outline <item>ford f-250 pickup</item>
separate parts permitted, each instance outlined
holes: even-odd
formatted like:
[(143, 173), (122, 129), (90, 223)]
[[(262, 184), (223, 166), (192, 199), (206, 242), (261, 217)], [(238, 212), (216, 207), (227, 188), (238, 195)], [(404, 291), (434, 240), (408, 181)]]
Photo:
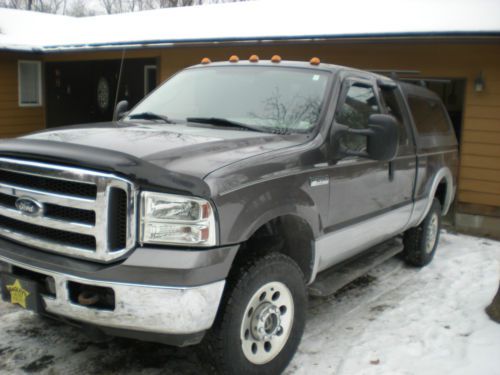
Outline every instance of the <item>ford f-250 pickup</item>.
[(441, 218), (448, 210), (454, 197), (458, 157), (456, 138), (444, 106), (429, 90), (368, 72), (322, 63), (316, 58), (308, 62), (283, 61), (276, 55), (271, 61), (260, 61), (254, 56), (248, 61), (212, 62), (208, 60), (177, 73), (128, 113), (123, 102), (117, 106), (117, 121), (48, 130), (0, 142), (0, 265), (3, 300), (83, 328), (88, 334), (129, 337), (181, 346), (201, 343), (216, 372), (239, 374), (274, 374), (283, 371), (295, 353), (305, 327), (308, 293), (319, 296), (331, 294), (369, 268), (398, 253), (411, 265), (421, 267), (432, 261), (438, 241)]

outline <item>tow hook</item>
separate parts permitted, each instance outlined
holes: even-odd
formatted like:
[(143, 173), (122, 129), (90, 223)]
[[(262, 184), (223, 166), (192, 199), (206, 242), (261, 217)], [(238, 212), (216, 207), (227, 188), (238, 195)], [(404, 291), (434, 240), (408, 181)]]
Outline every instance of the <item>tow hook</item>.
[(91, 306), (96, 305), (99, 301), (99, 296), (97, 293), (89, 291), (82, 291), (78, 296), (78, 303), (84, 306)]

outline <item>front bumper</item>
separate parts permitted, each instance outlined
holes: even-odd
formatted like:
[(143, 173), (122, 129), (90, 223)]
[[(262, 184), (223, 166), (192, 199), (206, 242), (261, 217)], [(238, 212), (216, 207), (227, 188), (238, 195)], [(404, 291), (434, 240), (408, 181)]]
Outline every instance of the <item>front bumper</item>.
[[(93, 325), (126, 330), (175, 335), (199, 333), (209, 329), (213, 323), (223, 291), (225, 284), (224, 280), (205, 285), (192, 287), (174, 287), (108, 282), (82, 278), (35, 267), (10, 260), (0, 256), (0, 261), (8, 267), (14, 266), (18, 269), (31, 271), (39, 275), (52, 277), (55, 282), (55, 296), (45, 295), (41, 296), (44, 305), (44, 309), (47, 313), (86, 323)], [(109, 288), (114, 291), (115, 299), (115, 306), (113, 311), (83, 306), (75, 303), (70, 299), (68, 286), (69, 282), (92, 286)]]
[[(180, 346), (191, 344), (201, 340), (205, 331), (211, 327), (216, 316), (227, 276), (238, 247), (234, 246), (197, 251), (191, 250), (140, 248), (136, 249), (129, 258), (117, 263), (106, 265), (89, 262), (44, 252), (8, 241), (0, 239), (0, 271), (14, 274), (33, 273), (53, 279), (53, 289), (50, 294), (41, 292), (43, 313), (83, 328), (87, 332), (91, 326), (106, 334), (169, 343)], [(110, 288), (114, 295), (114, 304), (112, 309), (103, 309), (76, 304), (69, 285), (74, 283), (90, 287)]]

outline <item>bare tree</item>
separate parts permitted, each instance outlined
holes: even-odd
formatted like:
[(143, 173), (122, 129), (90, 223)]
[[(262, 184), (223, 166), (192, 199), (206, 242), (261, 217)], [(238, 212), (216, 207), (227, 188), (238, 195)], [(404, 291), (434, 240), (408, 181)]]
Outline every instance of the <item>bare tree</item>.
[(65, 0), (4, 0), (0, 2), (0, 6), (3, 7), (17, 9), (33, 10), (36, 11), (50, 13), (58, 13), (61, 9), (62, 5), (64, 4)]
[(22, 9), (31, 10), (32, 4), (32, 0), (2, 0), (4, 1), (0, 1), (0, 6), (5, 8)]
[(199, 5), (214, 3), (222, 3), (240, 1), (247, 1), (245, 0), (101, 0), (101, 4), (108, 14), (125, 12), (129, 12), (147, 10), (163, 8), (188, 6)]
[(128, 12), (133, 12), (138, 10), (151, 9), (149, 8), (144, 8), (142, 4), (146, 2), (143, 0), (101, 0), (101, 4), (104, 8), (107, 14), (119, 13)]
[(28, 4), (32, 2), (32, 8), (28, 8), (29, 10), (33, 10), (41, 12), (50, 13), (58, 13), (60, 10), (64, 2), (64, 0), (29, 0)]
[(70, 16), (78, 17), (82, 17), (93, 16), (96, 14), (94, 10), (89, 8), (88, 7), (88, 1), (84, 0), (76, 0), (72, 1), (69, 7), (63, 11), (63, 14), (66, 14)]
[(101, 4), (104, 8), (107, 14), (112, 14), (113, 12), (115, 0), (101, 0)]
[[(94, 15), (97, 12), (89, 7), (88, 1), (78, 0), (0, 0), (0, 7), (29, 10), (51, 13), (59, 13), (71, 15), (82, 16)], [(179, 7), (197, 5), (243, 1), (247, 0), (99, 0), (101, 6), (107, 14), (138, 11), (155, 9), (173, 7)]]

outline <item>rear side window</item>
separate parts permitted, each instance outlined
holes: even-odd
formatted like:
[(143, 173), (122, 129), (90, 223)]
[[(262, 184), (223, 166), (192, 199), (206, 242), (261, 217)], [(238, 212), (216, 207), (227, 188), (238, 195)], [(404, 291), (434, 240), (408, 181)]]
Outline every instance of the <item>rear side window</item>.
[(418, 131), (420, 135), (423, 135), (435, 133), (446, 133), (450, 129), (448, 121), (444, 108), (438, 100), (424, 98), (413, 96), (409, 96), (408, 99), (409, 106), (415, 122)]

